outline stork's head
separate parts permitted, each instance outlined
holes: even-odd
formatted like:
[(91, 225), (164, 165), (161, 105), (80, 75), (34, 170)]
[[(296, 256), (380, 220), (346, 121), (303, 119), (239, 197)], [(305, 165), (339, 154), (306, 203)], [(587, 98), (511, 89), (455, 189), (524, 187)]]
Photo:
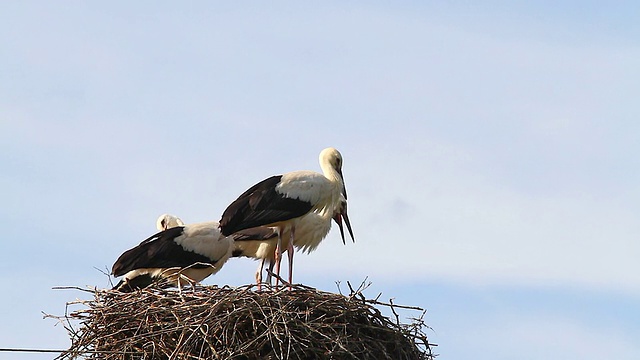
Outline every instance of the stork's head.
[(168, 214), (162, 214), (157, 220), (156, 226), (159, 231), (163, 231), (168, 229), (171, 228), (179, 226), (184, 226), (184, 225), (183, 221), (179, 218), (175, 216)]
[(336, 149), (332, 147), (328, 147), (321, 151), (319, 158), (320, 163), (327, 163), (331, 165), (336, 171), (341, 171), (342, 165), (342, 156), (340, 152)]

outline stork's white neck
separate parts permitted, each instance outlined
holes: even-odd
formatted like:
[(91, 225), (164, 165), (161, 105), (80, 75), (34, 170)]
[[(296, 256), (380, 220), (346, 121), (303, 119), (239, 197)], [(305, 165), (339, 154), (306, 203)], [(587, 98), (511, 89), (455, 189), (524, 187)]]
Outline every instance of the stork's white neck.
[(325, 206), (329, 216), (332, 216), (333, 209), (339, 206), (340, 194), (343, 192), (344, 186), (343, 178), (341, 173), (342, 161), (342, 157), (339, 151), (334, 148), (326, 148), (319, 154), (319, 162), (324, 176), (331, 182), (332, 189), (329, 201)]
[(341, 187), (343, 184), (343, 180), (341, 174), (328, 162), (322, 162), (320, 163), (324, 176), (327, 178), (331, 181), (340, 185)]
[(319, 158), (319, 163), (325, 177), (335, 183), (339, 183), (342, 187), (343, 179), (340, 170), (342, 166), (342, 157), (338, 150), (334, 148), (326, 148), (320, 153)]

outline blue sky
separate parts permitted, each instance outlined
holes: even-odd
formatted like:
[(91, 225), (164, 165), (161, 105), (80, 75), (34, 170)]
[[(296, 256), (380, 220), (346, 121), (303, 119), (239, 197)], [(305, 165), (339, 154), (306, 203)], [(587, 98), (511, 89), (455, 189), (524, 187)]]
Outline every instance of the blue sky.
[[(0, 327), (0, 347), (65, 348), (69, 342), (63, 329), (42, 318), (41, 311), (61, 315), (65, 303), (85, 294), (50, 289), (60, 285), (108, 287), (108, 279), (94, 268), (110, 267), (119, 254), (153, 233), (156, 216), (169, 211), (188, 222), (218, 220), (226, 205), (249, 186), (270, 175), (301, 169), (319, 170), (317, 154), (329, 145), (342, 151), (350, 214), (357, 242), (343, 246), (335, 229), (313, 255), (297, 255), (294, 280), (334, 292), (336, 281), (358, 283), (368, 275), (372, 297), (380, 292), (398, 302), (424, 307), (442, 359), (475, 359), (640, 358), (640, 250), (638, 216), (640, 209), (640, 103), (640, 27), (636, 19), (640, 6), (633, 2), (419, 2), (227, 3), (193, 2), (180, 6), (165, 2), (48, 4), (27, 1), (0, 4), (0, 223), (3, 227), (0, 279), (10, 291), (0, 302), (6, 314)], [(208, 284), (242, 285), (252, 281), (256, 264), (249, 260), (231, 260)], [(51, 358), (24, 353), (20, 358)]]

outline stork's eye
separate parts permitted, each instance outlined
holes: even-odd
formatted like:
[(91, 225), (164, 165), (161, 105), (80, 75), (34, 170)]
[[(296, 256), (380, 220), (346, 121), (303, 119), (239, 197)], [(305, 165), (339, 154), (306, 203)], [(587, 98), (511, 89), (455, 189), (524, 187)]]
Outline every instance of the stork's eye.
[(162, 220), (161, 221), (161, 225), (163, 228), (166, 227), (166, 220), (164, 219)]

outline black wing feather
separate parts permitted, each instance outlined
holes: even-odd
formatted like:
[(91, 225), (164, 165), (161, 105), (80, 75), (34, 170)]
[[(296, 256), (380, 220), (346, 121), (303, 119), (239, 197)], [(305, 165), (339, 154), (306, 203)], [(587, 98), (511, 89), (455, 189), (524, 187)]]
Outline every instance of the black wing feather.
[(192, 265), (196, 263), (214, 263), (214, 260), (202, 255), (186, 250), (174, 241), (178, 237), (182, 235), (184, 227), (174, 227), (158, 233), (151, 237), (145, 240), (137, 246), (124, 252), (116, 261), (111, 269), (114, 276), (121, 276), (132, 270), (143, 268), (164, 268), (193, 266), (193, 268), (204, 268), (206, 265)]
[(276, 186), (280, 181), (283, 175), (277, 175), (266, 179), (254, 185), (238, 197), (235, 201), (231, 203), (223, 213), (220, 223), (220, 228), (223, 235), (228, 236), (241, 230), (271, 224), (276, 222), (289, 220), (303, 215), (310, 211), (313, 206), (311, 203), (295, 199), (285, 197), (274, 190)]
[(277, 238), (278, 234), (276, 229), (269, 227), (260, 226), (239, 231), (231, 235), (235, 241), (254, 241), (267, 240)]

